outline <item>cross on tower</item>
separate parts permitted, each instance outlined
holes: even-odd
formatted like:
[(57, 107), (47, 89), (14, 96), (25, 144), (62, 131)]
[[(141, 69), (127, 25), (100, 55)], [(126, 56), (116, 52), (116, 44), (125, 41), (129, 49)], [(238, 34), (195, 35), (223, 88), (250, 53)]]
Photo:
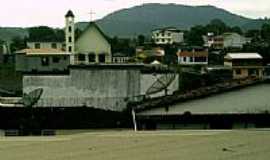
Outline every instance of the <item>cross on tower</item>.
[(91, 10), (89, 13), (90, 15), (90, 20), (92, 23), (93, 19), (93, 15), (96, 14), (96, 13)]

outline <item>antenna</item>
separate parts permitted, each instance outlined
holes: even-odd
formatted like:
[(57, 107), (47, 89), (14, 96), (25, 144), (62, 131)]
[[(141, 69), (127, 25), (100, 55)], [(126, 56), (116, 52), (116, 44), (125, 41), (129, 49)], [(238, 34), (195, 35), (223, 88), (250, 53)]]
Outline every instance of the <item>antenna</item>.
[(164, 90), (165, 91), (165, 95), (167, 95), (167, 91), (168, 85), (169, 87), (171, 83), (175, 80), (176, 74), (174, 73), (170, 73), (166, 74), (158, 78), (150, 87), (146, 92), (146, 96), (147, 94), (148, 96), (152, 94), (154, 94), (160, 92)]
[(37, 103), (41, 96), (43, 92), (43, 89), (41, 88), (37, 88), (39, 89), (36, 89), (32, 91), (27, 94), (24, 94), (21, 101), (24, 106), (27, 107), (31, 107), (35, 105)]

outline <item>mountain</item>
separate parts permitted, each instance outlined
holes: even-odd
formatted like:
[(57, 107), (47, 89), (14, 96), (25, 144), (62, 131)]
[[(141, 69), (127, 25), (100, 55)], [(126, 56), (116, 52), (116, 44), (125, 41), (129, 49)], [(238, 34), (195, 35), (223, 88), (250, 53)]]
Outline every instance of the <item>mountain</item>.
[(102, 19), (97, 22), (106, 33), (111, 36), (117, 36), (122, 37), (129, 36), (134, 36), (140, 34), (149, 34), (153, 29), (157, 28), (170, 26), (174, 26), (180, 29), (186, 30), (193, 26), (198, 25), (204, 25), (208, 24), (211, 20), (216, 19), (220, 19), (230, 26), (239, 26), (245, 29), (250, 29), (259, 28), (265, 22), (262, 20), (257, 20), (248, 18), (231, 13), (223, 9), (218, 8), (214, 6), (191, 6), (172, 4), (164, 4), (150, 3), (152, 4), (147, 4), (117, 11), (108, 15)]
[(29, 35), (28, 34), (28, 33), (26, 29), (17, 27), (0, 27), (0, 40), (10, 41), (14, 38), (18, 37), (23, 38)]
[[(104, 31), (107, 34), (112, 37), (114, 36), (123, 37), (131, 37), (136, 36), (140, 34), (149, 35), (153, 29), (164, 27), (173, 26), (183, 30), (186, 30), (193, 26), (198, 25), (204, 25), (208, 24), (211, 20), (216, 19), (220, 19), (230, 26), (238, 26), (245, 30), (250, 29), (256, 29), (260, 28), (262, 24), (266, 22), (265, 20), (257, 19), (252, 19), (248, 18), (238, 15), (234, 14), (223, 9), (218, 8), (214, 6), (190, 6), (174, 4), (165, 4), (152, 3), (148, 4), (145, 4), (126, 9), (123, 9), (112, 13), (97, 21), (99, 25)], [(27, 36), (27, 32), (26, 29), (20, 28), (0, 28), (0, 39), (11, 39), (17, 36), (22, 37)], [(87, 26), (88, 22), (80, 22), (76, 23), (76, 27), (82, 30)]]

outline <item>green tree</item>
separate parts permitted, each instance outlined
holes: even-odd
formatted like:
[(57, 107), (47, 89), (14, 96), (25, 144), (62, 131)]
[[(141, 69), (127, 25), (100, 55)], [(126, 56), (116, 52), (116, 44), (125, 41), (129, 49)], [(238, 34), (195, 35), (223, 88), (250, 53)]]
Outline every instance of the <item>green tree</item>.
[(143, 45), (144, 45), (145, 40), (145, 36), (140, 34), (138, 37), (138, 45), (142, 46)]
[(207, 26), (206, 24), (206, 28), (207, 32), (212, 32), (216, 35), (219, 35), (224, 33), (230, 30), (229, 29), (229, 28), (222, 20), (218, 19), (213, 19)]
[(266, 24), (266, 23), (262, 25), (261, 30), (261, 37), (266, 41), (269, 43), (270, 43), (270, 24)]
[(205, 27), (200, 25), (196, 26), (195, 26), (191, 28), (189, 32), (187, 32), (187, 37), (186, 35), (187, 42), (189, 45), (193, 45), (202, 46), (204, 44), (203, 37), (201, 37), (207, 33), (207, 32)]
[(10, 49), (13, 54), (14, 52), (19, 50), (27, 48), (26, 47), (26, 38), (22, 39), (24, 38), (18, 37), (14, 37), (12, 40), (12, 41), (10, 45)]
[(242, 29), (238, 26), (235, 26), (231, 28), (230, 31), (230, 32), (234, 32), (237, 33), (241, 35), (243, 35), (243, 33)]
[(164, 49), (165, 51), (164, 63), (167, 64), (176, 64), (177, 62), (177, 57), (176, 52), (177, 54), (178, 48), (174, 45), (165, 45)]
[(56, 30), (52, 28), (45, 26), (41, 26), (37, 27), (33, 27), (29, 28), (28, 29), (29, 34), (28, 41), (63, 41), (64, 39), (64, 31), (59, 30), (61, 29)]

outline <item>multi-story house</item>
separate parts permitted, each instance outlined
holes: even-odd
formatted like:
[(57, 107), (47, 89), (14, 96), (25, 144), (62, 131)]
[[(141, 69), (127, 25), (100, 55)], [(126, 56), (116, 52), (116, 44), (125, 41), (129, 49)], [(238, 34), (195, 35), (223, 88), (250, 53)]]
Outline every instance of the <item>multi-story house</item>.
[(224, 58), (224, 66), (228, 66), (228, 67), (232, 68), (233, 74), (233, 78), (236, 79), (240, 79), (252, 77), (261, 79), (263, 76), (263, 59), (261, 55), (257, 53), (228, 53)]
[(155, 44), (161, 45), (177, 43), (183, 43), (184, 41), (184, 33), (177, 29), (173, 27), (167, 27), (169, 28), (157, 29), (153, 30), (152, 33), (152, 39), (153, 39)]
[(233, 48), (243, 48), (243, 45), (250, 42), (252, 40), (250, 39), (240, 35), (237, 33), (225, 33), (221, 35), (216, 36), (215, 37), (213, 33), (208, 33), (208, 35), (203, 37), (203, 38), (205, 42), (204, 46), (207, 47), (216, 49)]

